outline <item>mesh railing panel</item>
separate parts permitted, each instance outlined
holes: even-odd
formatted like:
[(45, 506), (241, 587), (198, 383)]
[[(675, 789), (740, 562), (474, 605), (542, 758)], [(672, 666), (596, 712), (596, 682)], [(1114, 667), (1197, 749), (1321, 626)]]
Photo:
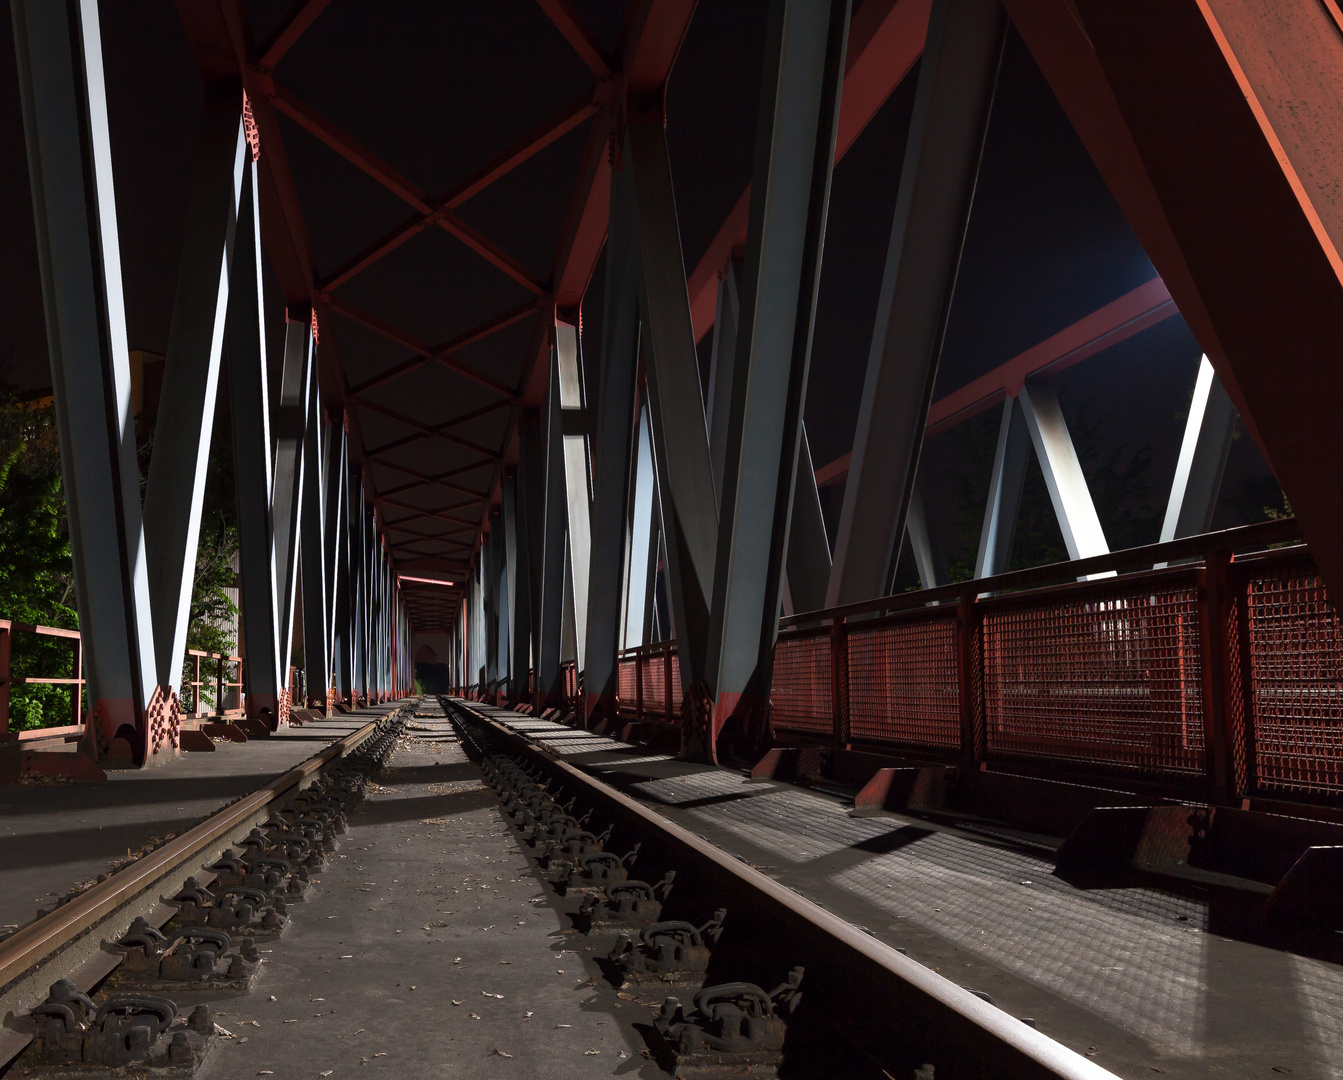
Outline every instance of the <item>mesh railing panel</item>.
[(1298, 565), (1246, 583), (1246, 606), (1250, 668), (1249, 687), (1257, 785), (1260, 789), (1343, 794), (1343, 630), (1316, 572)]
[(619, 710), (632, 712), (638, 707), (638, 690), (637, 673), (638, 661), (634, 659), (623, 659), (618, 661), (617, 682), (617, 704)]
[(1191, 774), (1204, 769), (1204, 721), (1198, 591), (1192, 575), (1145, 586), (1139, 583), (1039, 599), (986, 604), (982, 623), (983, 703), (987, 754), (1064, 760), (1159, 774)]
[(672, 693), (671, 712), (672, 716), (679, 716), (683, 698), (683, 691), (679, 661), (679, 656), (674, 652), (670, 656), (671, 669)]
[(646, 713), (665, 715), (665, 657), (661, 655), (645, 657), (643, 675), (643, 708)]
[(869, 629), (851, 628), (848, 635), (849, 730), (852, 738), (952, 749), (960, 745), (960, 707), (957, 660), (956, 617), (954, 610), (932, 616), (923, 615)]
[(829, 634), (798, 637), (783, 637), (777, 641), (774, 652), (774, 668), (770, 699), (772, 723), (775, 728), (798, 730), (826, 734), (832, 733), (834, 706), (832, 668), (832, 646)]

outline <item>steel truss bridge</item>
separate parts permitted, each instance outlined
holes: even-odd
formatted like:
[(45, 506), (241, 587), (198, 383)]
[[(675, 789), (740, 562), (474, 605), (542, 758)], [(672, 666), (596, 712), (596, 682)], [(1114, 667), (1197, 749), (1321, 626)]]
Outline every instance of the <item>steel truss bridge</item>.
[[(1117, 7), (1098, 0), (778, 0), (766, 27), (753, 175), (694, 267), (685, 266), (666, 134), (668, 81), (696, 6), (693, 0), (633, 0), (606, 41), (568, 0), (540, 0), (532, 12), (553, 38), (512, 129), (475, 130), (474, 168), (426, 187), (393, 165), (396, 96), (370, 92), (345, 127), (330, 115), (304, 44), (346, 32), (338, 4), (305, 0), (260, 33), (242, 0), (180, 0), (177, 11), (201, 78), (201, 125), (151, 463), (141, 498), (104, 65), (96, 0), (61, 7), (13, 0), (15, 44), (88, 684), (87, 754), (149, 763), (178, 749), (182, 669), (207, 457), (219, 395), (227, 395), (238, 493), (245, 713), (274, 729), (297, 707), (397, 698), (411, 689), (418, 643), (439, 640), (448, 685), (478, 698), (562, 709), (593, 730), (652, 720), (679, 727), (678, 751), (691, 759), (752, 758), (774, 738), (1071, 772), (1118, 772), (1218, 797), (1335, 798), (1343, 787), (1339, 629), (1325, 587), (1343, 577), (1343, 527), (1332, 467), (1343, 449), (1336, 342), (1343, 338), (1334, 134), (1343, 132), (1343, 106), (1330, 79), (1343, 53), (1335, 4), (1149, 0)], [(1008, 27), (1022, 39), (1159, 274), (969, 385), (933, 401), (937, 366)], [(1179, 312), (1205, 352), (1158, 546), (1111, 553), (1051, 379), (1068, 367)], [(899, 83), (916, 79), (914, 108), (852, 452), (834, 463), (813, 463), (803, 420), (832, 171)], [(930, 533), (918, 466), (923, 439), (992, 408), (1001, 422), (973, 580), (953, 584)], [(1272, 466), (1297, 518), (1229, 534), (1207, 534), (1238, 417)], [(1071, 563), (1006, 573), (1026, 467), (1039, 462)], [(346, 230), (327, 204), (332, 189), (385, 202), (382, 231)], [(925, 591), (889, 596), (906, 535)], [(843, 480), (842, 512), (829, 538), (818, 491)], [(541, 163), (551, 198), (526, 201), (513, 184)], [(370, 301), (372, 280), (392, 281), (395, 304)], [(291, 672), (294, 640), (302, 641), (302, 693)], [(581, 316), (600, 291), (598, 333)], [(563, 171), (546, 154), (570, 146)]]

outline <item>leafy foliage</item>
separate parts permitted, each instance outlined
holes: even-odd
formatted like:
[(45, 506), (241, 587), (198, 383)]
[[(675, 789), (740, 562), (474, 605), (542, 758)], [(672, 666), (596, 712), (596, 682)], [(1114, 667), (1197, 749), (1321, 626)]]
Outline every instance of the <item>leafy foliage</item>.
[[(0, 392), (0, 616), (17, 622), (73, 629), (79, 627), (60, 467), (60, 452), (52, 410), (16, 401), (10, 392)], [(68, 640), (20, 632), (11, 634), (10, 724), (17, 729), (57, 725), (71, 722), (70, 691), (67, 687), (24, 683), (26, 677), (72, 677), (74, 652)]]
[[(79, 624), (58, 438), (53, 408), (17, 401), (11, 391), (0, 388), (0, 617), (16, 622), (78, 630)], [(238, 610), (227, 590), (234, 586), (238, 535), (228, 423), (216, 423), (210, 453), (187, 636), (187, 648), (232, 653), (236, 643), (230, 630)], [(72, 678), (74, 652), (68, 640), (20, 632), (11, 635), (10, 727), (16, 730), (69, 724), (72, 711), (68, 687), (25, 683), (27, 677)], [(143, 484), (153, 446), (154, 426), (137, 418), (137, 443)], [(191, 665), (184, 664), (185, 679), (190, 679)]]

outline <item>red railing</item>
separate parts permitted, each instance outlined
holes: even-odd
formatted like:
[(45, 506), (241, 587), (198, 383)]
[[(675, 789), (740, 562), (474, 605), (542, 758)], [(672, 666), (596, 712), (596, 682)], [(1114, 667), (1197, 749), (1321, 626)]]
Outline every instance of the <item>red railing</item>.
[[(81, 631), (21, 623), (0, 618), (0, 743), (64, 737), (76, 738), (84, 731), (82, 653)], [(20, 680), (24, 683), (66, 686), (70, 688), (70, 724), (9, 731), (11, 686), (15, 681), (11, 667), (12, 637), (13, 633), (28, 633), (38, 636), (68, 639), (71, 645), (73, 677), (28, 676)], [(243, 658), (188, 649), (188, 656), (192, 664), (193, 678), (183, 683), (181, 698), (185, 718), (233, 717), (242, 715)], [(201, 686), (215, 686), (215, 711), (201, 710)], [(214, 680), (202, 679), (202, 660), (213, 660), (217, 663)], [(235, 691), (237, 704), (229, 709), (223, 706), (227, 691)], [(236, 664), (236, 680), (226, 678), (229, 664)]]
[[(189, 700), (190, 708), (185, 714), (189, 718), (228, 717), (244, 715), (243, 700), (243, 657), (188, 649), (193, 668), (193, 678), (183, 686), (182, 700), (184, 708)], [(215, 708), (213, 712), (201, 710), (201, 690), (202, 686), (213, 686), (215, 690)], [(202, 664), (203, 660), (212, 660), (216, 663), (214, 680), (202, 680)], [(229, 708), (225, 707), (226, 698), (230, 692), (236, 693), (236, 706)], [(236, 680), (226, 679), (230, 664), (236, 664)]]
[[(83, 704), (82, 643), (79, 631), (0, 619), (0, 741), (21, 741), (39, 738), (53, 738), (61, 736), (78, 736), (83, 730)], [(44, 684), (70, 687), (70, 724), (13, 732), (9, 731), (10, 709), (10, 693), (13, 680), (11, 662), (13, 635), (16, 631), (42, 637), (64, 638), (71, 642), (73, 678), (32, 676), (21, 679), (24, 684)]]
[[(1046, 773), (1132, 775), (1203, 795), (1343, 798), (1343, 629), (1304, 545), (1283, 546), (1301, 535), (1290, 519), (954, 585), (783, 619), (776, 648), (770, 714), (778, 736), (978, 765), (985, 762)], [(621, 653), (619, 687), (621, 713), (633, 718), (663, 719), (680, 711), (668, 669), (679, 670), (673, 641)]]

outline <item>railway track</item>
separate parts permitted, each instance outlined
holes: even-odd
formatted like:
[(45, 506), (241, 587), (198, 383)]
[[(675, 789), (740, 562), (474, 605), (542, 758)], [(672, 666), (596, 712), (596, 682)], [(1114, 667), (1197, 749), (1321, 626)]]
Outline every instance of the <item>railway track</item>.
[(4, 1072), (34, 1039), (32, 1024), (24, 1022), (32, 1007), (42, 1004), (56, 980), (68, 980), (74, 990), (88, 995), (123, 963), (124, 956), (103, 943), (119, 939), (141, 919), (157, 930), (178, 914), (178, 907), (164, 901), (162, 895), (179, 893), (188, 877), (207, 887), (217, 876), (205, 867), (224, 856), (242, 835), (250, 834), (292, 803), (300, 792), (340, 772), (358, 778), (390, 750), (396, 734), (417, 702), (413, 699), (341, 738), (310, 758), (82, 892), (0, 941), (0, 1073)]
[(458, 718), (464, 745), (474, 744), (488, 775), (508, 774), (529, 789), (534, 804), (542, 787), (552, 813), (559, 807), (576, 819), (590, 813), (593, 832), (611, 824), (622, 849), (637, 842), (640, 877), (652, 882), (670, 870), (676, 875), (664, 917), (700, 924), (717, 908), (727, 911), (709, 980), (751, 978), (760, 986), (774, 985), (799, 967), (805, 970), (804, 1002), (790, 1022), (786, 1058), (789, 1074), (801, 1076), (946, 1077), (1004, 1080), (1105, 1080), (1114, 1074), (798, 894), (791, 889), (583, 771), (464, 701), (443, 699)]

